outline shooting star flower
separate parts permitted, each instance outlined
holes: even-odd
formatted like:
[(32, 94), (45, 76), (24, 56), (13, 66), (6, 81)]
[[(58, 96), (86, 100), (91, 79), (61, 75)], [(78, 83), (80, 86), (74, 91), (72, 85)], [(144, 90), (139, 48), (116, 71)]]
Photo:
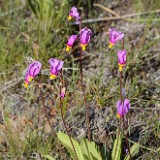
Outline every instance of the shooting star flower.
[(92, 31), (86, 27), (80, 30), (80, 45), (83, 51), (84, 51), (86, 47), (90, 40), (90, 37), (92, 33)]
[(42, 65), (39, 61), (35, 61), (30, 64), (29, 65), (27, 68), (26, 75), (25, 73), (25, 78), (24, 87), (27, 88), (29, 83), (33, 80), (33, 78), (37, 76), (39, 73), (41, 69)]
[(49, 59), (50, 69), (50, 78), (51, 80), (55, 79), (58, 74), (61, 70), (63, 66), (63, 64), (64, 62), (55, 58), (51, 58)]
[(118, 41), (123, 39), (124, 35), (123, 33), (118, 31), (114, 28), (111, 28), (107, 31), (109, 31), (110, 37), (110, 43), (109, 41), (110, 45), (109, 43), (109, 48), (112, 48), (117, 42)]
[(119, 50), (117, 54), (118, 56), (118, 61), (119, 71), (121, 72), (123, 68), (126, 63), (126, 50), (120, 50), (120, 52)]
[(76, 19), (76, 23), (79, 24), (81, 20), (81, 18), (80, 14), (77, 9), (76, 7), (72, 7), (69, 13), (68, 20), (74, 19), (75, 18)]
[(73, 35), (69, 37), (68, 40), (66, 47), (66, 51), (69, 51), (72, 47), (77, 38), (77, 35)]
[(117, 109), (117, 118), (120, 118), (127, 114), (130, 108), (131, 108), (130, 101), (128, 99), (124, 99), (124, 101), (120, 100), (119, 99), (116, 105)]

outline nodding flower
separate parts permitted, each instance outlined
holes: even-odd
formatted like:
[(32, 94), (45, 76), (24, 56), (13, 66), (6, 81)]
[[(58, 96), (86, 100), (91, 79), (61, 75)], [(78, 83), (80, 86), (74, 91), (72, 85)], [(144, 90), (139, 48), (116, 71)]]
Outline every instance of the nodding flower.
[(50, 66), (50, 78), (51, 80), (55, 79), (58, 74), (61, 70), (63, 66), (63, 64), (64, 62), (55, 58), (50, 58), (48, 62), (49, 62)]
[(112, 48), (117, 42), (118, 41), (123, 39), (124, 35), (123, 33), (118, 31), (114, 28), (111, 28), (107, 31), (109, 31), (110, 37), (109, 48)]
[(117, 118), (120, 118), (127, 114), (130, 108), (131, 108), (130, 101), (128, 99), (124, 99), (124, 101), (120, 100), (119, 99), (116, 105), (117, 109)]
[(68, 40), (66, 47), (66, 51), (69, 51), (72, 47), (77, 38), (77, 35), (73, 35), (69, 37)]
[(60, 97), (63, 98), (65, 97), (66, 92), (66, 88), (64, 86), (61, 91)]
[(90, 37), (92, 33), (92, 31), (86, 27), (80, 30), (80, 45), (83, 51), (84, 51), (86, 47), (90, 40)]
[(119, 71), (121, 72), (123, 68), (123, 67), (126, 63), (126, 50), (120, 50), (120, 52), (119, 50), (117, 54), (118, 56), (118, 61)]
[(33, 78), (37, 76), (39, 73), (41, 69), (42, 65), (39, 61), (35, 61), (30, 64), (29, 65), (27, 68), (26, 75), (25, 73), (25, 78), (24, 87), (27, 88), (29, 83), (33, 80)]
[(72, 7), (69, 13), (68, 20), (70, 20), (74, 18), (76, 19), (76, 23), (79, 24), (81, 20), (81, 18), (80, 14), (77, 9), (76, 7)]

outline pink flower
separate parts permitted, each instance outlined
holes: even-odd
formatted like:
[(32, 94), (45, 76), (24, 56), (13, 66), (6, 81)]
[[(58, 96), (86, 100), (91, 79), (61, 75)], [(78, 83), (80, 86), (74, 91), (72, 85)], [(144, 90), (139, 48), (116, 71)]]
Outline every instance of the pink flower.
[(128, 99), (124, 99), (124, 101), (120, 100), (119, 99), (116, 105), (117, 109), (117, 117), (120, 118), (127, 114), (130, 108), (131, 108), (130, 101)]
[(66, 50), (67, 51), (69, 51), (72, 47), (77, 38), (77, 35), (73, 35), (69, 37), (68, 40), (66, 47), (67, 45)]
[(39, 61), (35, 61), (30, 64), (29, 65), (27, 68), (26, 75), (25, 73), (25, 78), (24, 87), (27, 88), (29, 83), (33, 80), (32, 79), (38, 75), (41, 69), (42, 65)]
[(72, 7), (69, 13), (68, 20), (70, 20), (74, 18), (76, 19), (76, 23), (79, 24), (81, 20), (80, 14), (79, 13), (76, 7)]
[(66, 88), (64, 86), (61, 91), (60, 97), (63, 98), (65, 97), (66, 92)]
[(51, 58), (49, 59), (50, 69), (50, 78), (51, 80), (55, 79), (58, 74), (61, 70), (63, 66), (63, 64), (64, 62), (55, 58)]
[(83, 51), (84, 51), (86, 47), (90, 40), (90, 37), (92, 33), (92, 31), (86, 27), (80, 30), (80, 45)]
[(118, 50), (117, 56), (118, 54), (118, 59), (119, 71), (122, 71), (124, 64), (125, 66), (126, 60), (126, 50), (120, 50), (119, 52)]
[(124, 35), (123, 33), (118, 31), (114, 28), (110, 28), (109, 30), (110, 36), (110, 41), (109, 48), (113, 48), (111, 47), (117, 43), (117, 41), (118, 41), (123, 39)]

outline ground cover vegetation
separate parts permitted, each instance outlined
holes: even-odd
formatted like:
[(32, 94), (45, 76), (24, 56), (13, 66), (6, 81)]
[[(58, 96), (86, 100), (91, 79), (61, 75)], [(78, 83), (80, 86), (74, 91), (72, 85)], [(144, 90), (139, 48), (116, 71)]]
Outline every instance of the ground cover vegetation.
[(48, 0), (44, 1), (38, 0), (11, 0), (5, 1), (1, 0), (0, 5), (0, 108), (0, 159), (11, 159), (15, 160), (24, 159), (52, 160), (56, 159), (93, 160), (110, 160), (131, 159), (158, 160), (160, 157), (160, 86), (160, 49), (159, 41), (160, 37), (159, 10), (160, 5), (158, 0), (150, 1), (142, 0), (116, 1), (104, 0), (94, 1), (90, 0), (86, 1), (76, 1), (62, 0), (58, 1)]

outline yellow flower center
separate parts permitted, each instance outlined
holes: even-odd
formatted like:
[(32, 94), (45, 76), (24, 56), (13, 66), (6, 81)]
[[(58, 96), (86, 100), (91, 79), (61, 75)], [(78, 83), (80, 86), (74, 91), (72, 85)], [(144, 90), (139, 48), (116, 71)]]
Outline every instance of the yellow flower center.
[(82, 49), (82, 51), (85, 51), (87, 44), (80, 44), (80, 45)]
[(117, 112), (117, 118), (119, 118), (120, 120), (121, 117)]
[(33, 78), (34, 77), (30, 76), (29, 75), (28, 82), (31, 82)]
[(121, 71), (122, 73), (123, 68), (125, 64), (120, 64), (118, 63), (120, 73)]
[(53, 80), (56, 78), (56, 75), (51, 73), (50, 74), (50, 79)]
[(28, 86), (28, 82), (25, 81), (24, 84), (24, 88), (27, 88)]
[(72, 47), (67, 45), (66, 50), (67, 51), (69, 51)]
[(69, 15), (68, 18), (68, 20), (71, 20), (72, 18), (73, 17)]
[(111, 48), (115, 45), (114, 44), (110, 42), (109, 44), (109, 48)]

